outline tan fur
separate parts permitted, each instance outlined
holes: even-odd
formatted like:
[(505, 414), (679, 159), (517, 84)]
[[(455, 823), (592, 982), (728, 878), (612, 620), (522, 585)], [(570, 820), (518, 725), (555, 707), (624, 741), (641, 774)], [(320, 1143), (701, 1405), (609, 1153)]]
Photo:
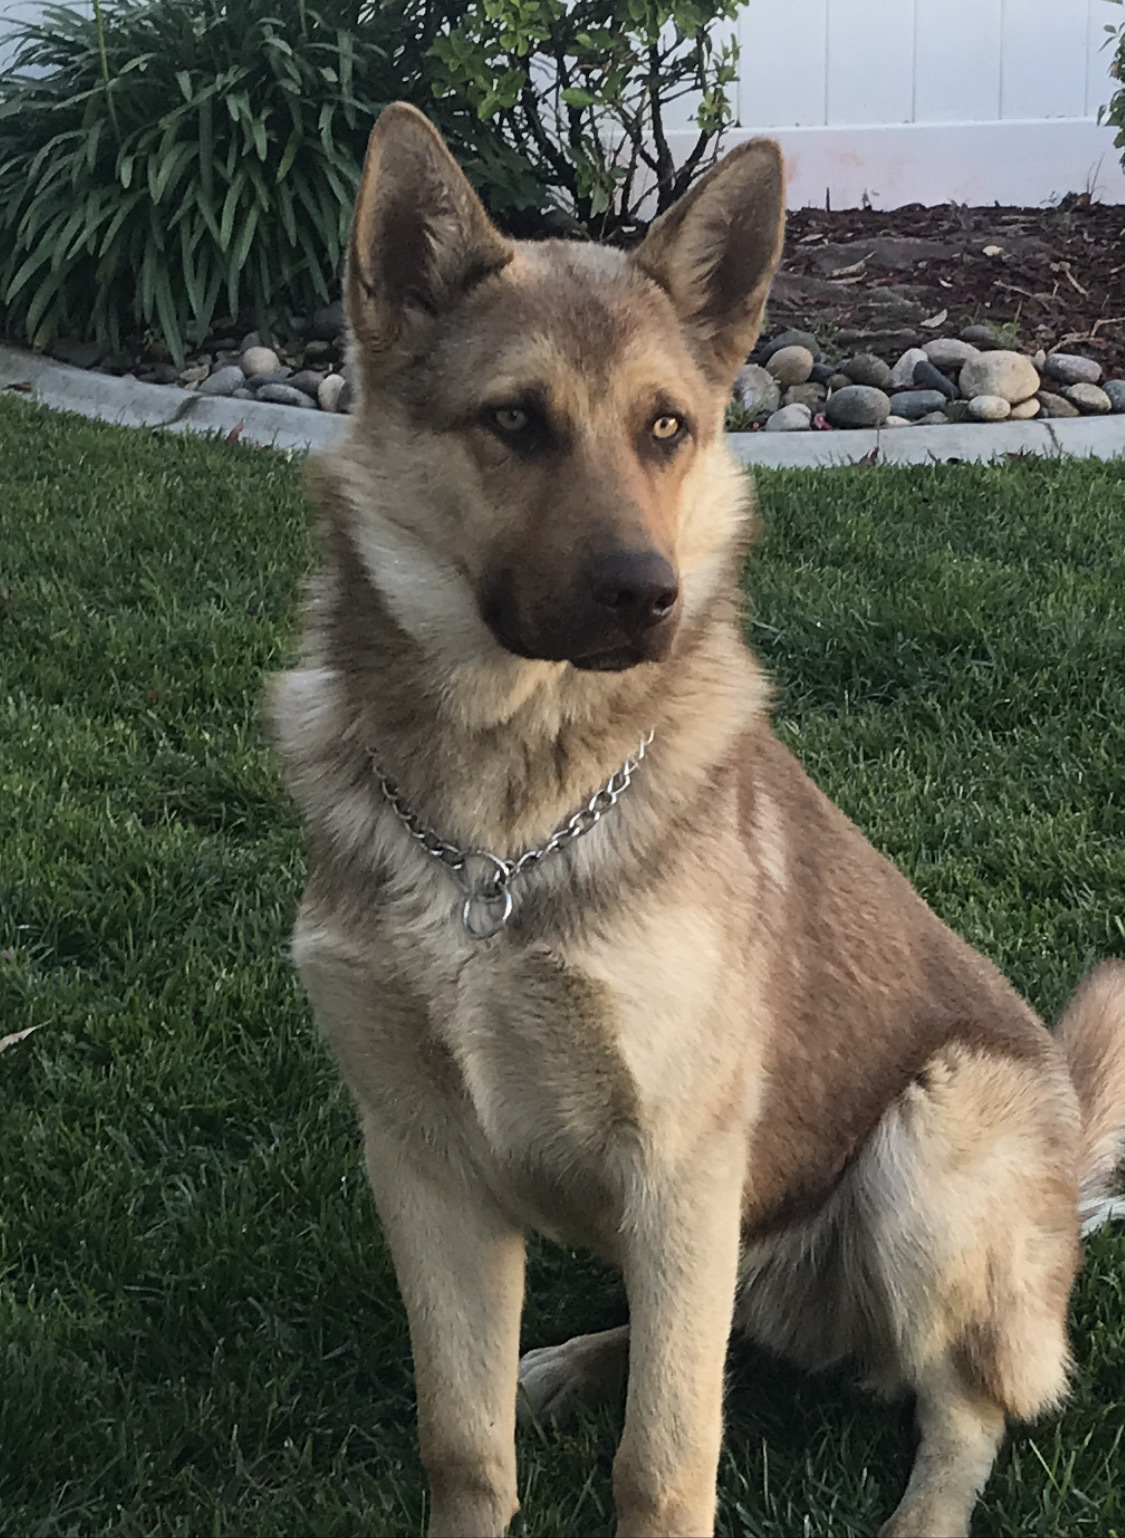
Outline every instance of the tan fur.
[[(922, 1443), (907, 1492), (885, 1533), (962, 1534), (1009, 1417), (1033, 1417), (1066, 1391), (1066, 1302), (1078, 1259), (1078, 1209), (1108, 1191), (1125, 1127), (1125, 968), (1094, 973), (1053, 1039), (993, 967), (947, 930), (769, 733), (767, 685), (739, 633), (738, 574), (753, 520), (746, 485), (722, 441), (722, 414), (735, 368), (753, 342), (781, 241), (782, 182), (777, 148), (760, 140), (736, 151), (656, 225), (633, 255), (558, 242), (511, 244), (495, 231), (443, 145), (419, 113), (395, 106), (379, 119), (357, 205), (346, 288), (359, 400), (343, 444), (313, 472), (323, 558), (311, 590), (301, 666), (275, 680), (270, 709), (290, 784), (307, 821), (312, 859), (293, 946), (301, 976), (361, 1113), (369, 1175), (409, 1317), (433, 1534), (500, 1534), (517, 1508), (514, 1441), (524, 1232), (591, 1246), (623, 1270), (630, 1327), (536, 1351), (524, 1359), (522, 1413), (554, 1418), (581, 1394), (606, 1394), (628, 1374), (625, 1428), (613, 1471), (620, 1534), (702, 1535), (713, 1530), (725, 1350), (732, 1323), (809, 1367), (851, 1359), (878, 1389), (916, 1393)], [(466, 935), (455, 880), (411, 839), (379, 791), (375, 754), (421, 821), (455, 844), (513, 857), (544, 842), (653, 730), (656, 736), (630, 787), (595, 829), (519, 876), (510, 926), (484, 942)], [(629, 561), (620, 589), (602, 578)]]

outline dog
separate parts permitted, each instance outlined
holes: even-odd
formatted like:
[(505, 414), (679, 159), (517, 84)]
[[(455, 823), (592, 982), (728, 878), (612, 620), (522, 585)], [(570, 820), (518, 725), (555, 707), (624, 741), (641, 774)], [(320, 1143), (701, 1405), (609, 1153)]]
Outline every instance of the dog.
[[(628, 1385), (613, 1480), (619, 1534), (693, 1538), (713, 1532), (727, 1341), (737, 1330), (813, 1369), (849, 1359), (879, 1390), (914, 1394), (920, 1443), (905, 1495), (883, 1534), (963, 1535), (1009, 1420), (1034, 1418), (1063, 1398), (1069, 1367), (1066, 1315), (1083, 1217), (1107, 1199), (1125, 1146), (1125, 963), (1103, 962), (1050, 1034), (991, 964), (953, 934), (812, 782), (771, 732), (768, 682), (742, 638), (738, 581), (754, 519), (747, 479), (724, 444), (723, 415), (737, 370), (754, 343), (783, 240), (783, 162), (771, 140), (740, 144), (655, 223), (632, 252), (557, 240), (510, 242), (495, 228), (443, 141), (421, 113), (397, 103), (374, 126), (355, 209), (344, 284), (356, 402), (344, 439), (311, 469), (321, 547), (297, 667), (272, 681), (269, 711), (287, 778), (307, 826), (311, 867), (293, 938), (294, 963), (359, 1110), (370, 1182), (409, 1319), (432, 1535), (500, 1535), (516, 1512), (516, 1410), (548, 1422), (580, 1399)], [(629, 1326), (518, 1356), (527, 1231), (607, 1256), (624, 1274)]]

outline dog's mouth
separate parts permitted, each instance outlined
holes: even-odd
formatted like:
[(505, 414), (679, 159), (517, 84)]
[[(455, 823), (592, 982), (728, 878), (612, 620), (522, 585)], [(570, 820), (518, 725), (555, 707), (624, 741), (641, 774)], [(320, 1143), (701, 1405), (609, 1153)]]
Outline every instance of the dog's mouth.
[(642, 649), (632, 646), (626, 646), (589, 654), (585, 656), (568, 659), (574, 667), (582, 671), (601, 672), (622, 672), (652, 659)]

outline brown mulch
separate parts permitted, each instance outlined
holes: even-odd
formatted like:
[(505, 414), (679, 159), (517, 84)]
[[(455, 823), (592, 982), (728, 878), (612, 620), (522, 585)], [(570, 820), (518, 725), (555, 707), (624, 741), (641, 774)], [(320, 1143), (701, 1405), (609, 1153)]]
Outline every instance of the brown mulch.
[(769, 305), (770, 330), (793, 326), (811, 331), (829, 350), (865, 347), (888, 355), (922, 336), (955, 335), (963, 325), (984, 322), (1000, 329), (1006, 344), (1034, 353), (1038, 348), (1068, 350), (1098, 359), (1108, 377), (1125, 377), (1125, 205), (1099, 205), (1080, 193), (1047, 208), (937, 206), (911, 205), (891, 211), (805, 209), (789, 215), (785, 252)]

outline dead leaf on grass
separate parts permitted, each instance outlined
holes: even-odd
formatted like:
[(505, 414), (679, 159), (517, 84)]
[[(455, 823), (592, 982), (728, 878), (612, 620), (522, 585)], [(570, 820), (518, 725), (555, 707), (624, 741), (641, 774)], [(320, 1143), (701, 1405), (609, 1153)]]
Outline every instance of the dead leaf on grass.
[(20, 381), (16, 382), (12, 382), (4, 386), (4, 390), (16, 391), (23, 393), (31, 393), (33, 390), (33, 384), (29, 381)]
[(0, 1038), (0, 1053), (20, 1043), (42, 1027), (35, 1025), (15, 1033)]

